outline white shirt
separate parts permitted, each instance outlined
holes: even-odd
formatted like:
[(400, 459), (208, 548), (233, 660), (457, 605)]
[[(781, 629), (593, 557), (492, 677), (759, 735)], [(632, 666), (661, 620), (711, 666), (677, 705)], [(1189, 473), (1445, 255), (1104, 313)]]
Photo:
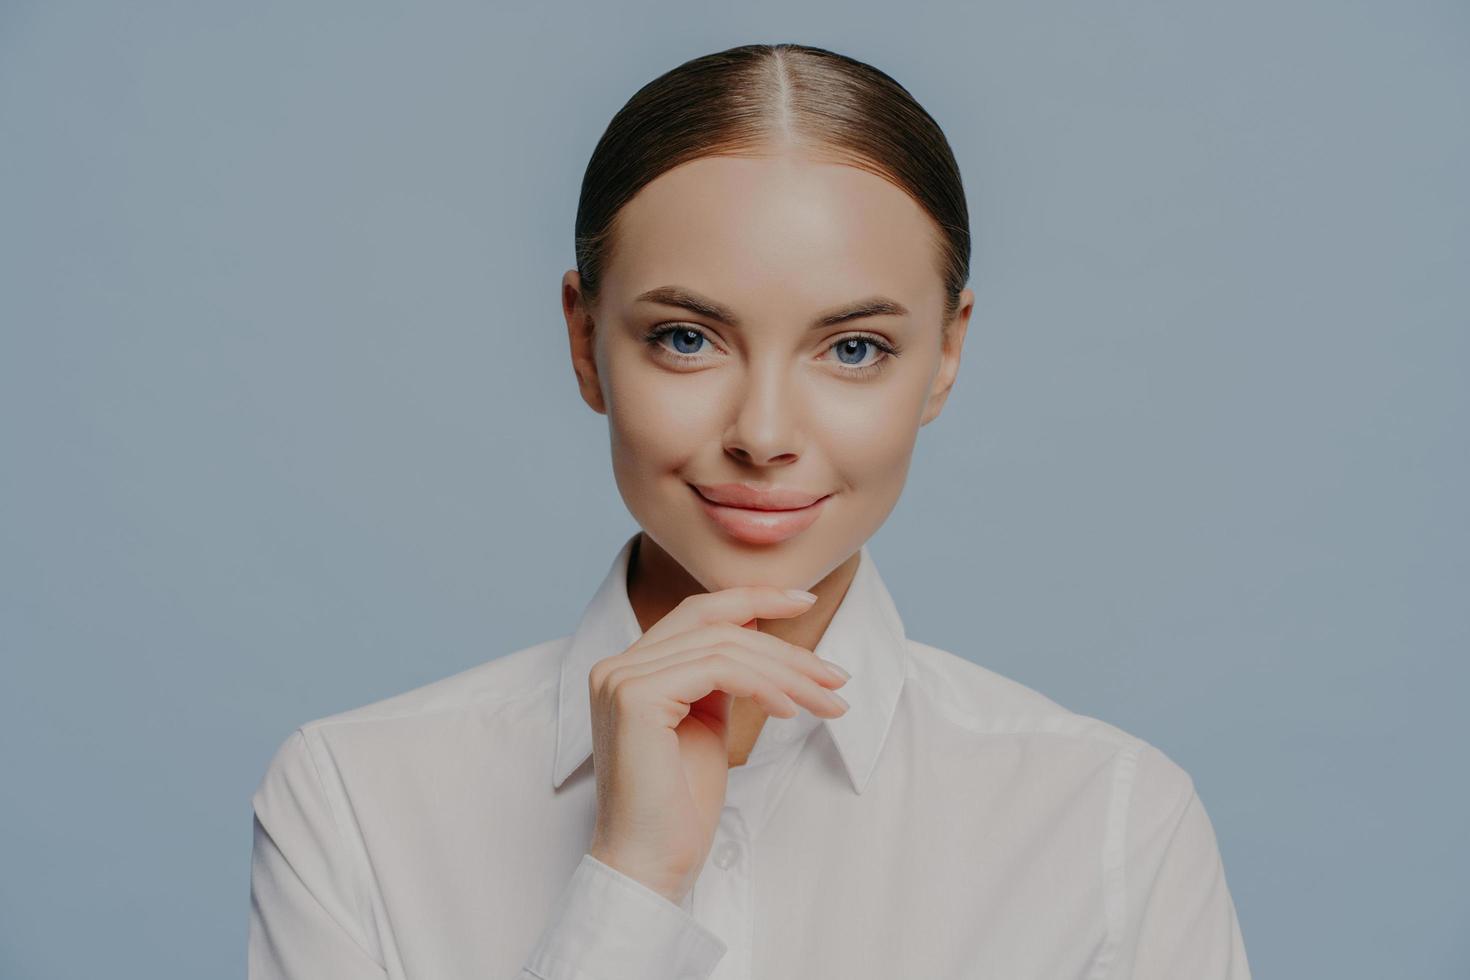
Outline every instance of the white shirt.
[(681, 905), (587, 855), (596, 816), (587, 678), (592, 663), (626, 649), (642, 634), (626, 593), (626, 570), (636, 534), (627, 539), (573, 633), (513, 652), (410, 692), (304, 724), (284, 739), (256, 791), (247, 967), (251, 980), (635, 980), (730, 980), (948, 978), (1119, 980), (1249, 980), (1247, 959), (1211, 823), (1188, 773), (1152, 745), (1102, 721), (1073, 713), (1027, 687), (946, 651), (909, 638), (866, 546), (851, 584), (814, 652), (852, 673), (840, 692), (852, 707), (840, 718), (768, 717), (746, 763), (729, 770), (727, 800), (706, 865)]

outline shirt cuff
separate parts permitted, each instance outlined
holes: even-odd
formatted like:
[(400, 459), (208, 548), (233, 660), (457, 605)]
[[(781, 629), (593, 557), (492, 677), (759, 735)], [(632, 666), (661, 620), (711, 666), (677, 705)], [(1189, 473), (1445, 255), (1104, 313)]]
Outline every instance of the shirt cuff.
[(548, 924), (526, 961), (525, 970), (545, 980), (707, 980), (726, 951), (727, 944), (684, 909), (642, 883), (585, 853), (553, 907)]

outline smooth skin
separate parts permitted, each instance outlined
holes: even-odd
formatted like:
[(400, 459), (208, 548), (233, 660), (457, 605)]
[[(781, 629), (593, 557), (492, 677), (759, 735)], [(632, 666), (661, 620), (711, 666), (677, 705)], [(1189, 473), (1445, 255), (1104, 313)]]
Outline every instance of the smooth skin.
[[(824, 689), (840, 686), (813, 652), (853, 579), (861, 547), (885, 521), (903, 489), (919, 428), (938, 417), (956, 377), (974, 294), (966, 287), (954, 318), (944, 323), (937, 226), (905, 191), (870, 172), (790, 145), (753, 155), (704, 157), (678, 166), (646, 185), (621, 209), (596, 308), (586, 304), (575, 269), (564, 274), (561, 291), (573, 367), (584, 402), (609, 418), (614, 477), (626, 505), (642, 529), (628, 572), (628, 597), (645, 635), (632, 647), (595, 665), (590, 677), (599, 812), (591, 853), (678, 903), (692, 885), (713, 840), (730, 767), (743, 764), (769, 715), (792, 716), (795, 704), (829, 718), (846, 710), (824, 701)], [(831, 493), (814, 525), (782, 543), (756, 546), (734, 539), (709, 520), (690, 485), (729, 482)], [(825, 315), (882, 299), (902, 310), (818, 325)], [(703, 310), (640, 295), (667, 286), (699, 298)], [(808, 590), (818, 597), (810, 606), (785, 598), (786, 589)]]

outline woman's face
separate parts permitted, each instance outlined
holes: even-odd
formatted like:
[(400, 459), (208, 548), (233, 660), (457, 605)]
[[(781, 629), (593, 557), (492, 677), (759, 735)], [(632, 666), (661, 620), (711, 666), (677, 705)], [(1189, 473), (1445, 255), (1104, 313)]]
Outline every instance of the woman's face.
[[(808, 589), (847, 559), (883, 524), (902, 491), (919, 427), (938, 415), (955, 375), (974, 296), (967, 288), (948, 330), (941, 329), (944, 298), (934, 222), (907, 194), (886, 180), (854, 167), (783, 154), (775, 157), (706, 157), (681, 165), (650, 182), (622, 209), (596, 309), (584, 306), (575, 270), (563, 279), (563, 305), (583, 398), (609, 417), (613, 468), (620, 494), (643, 531), (708, 591), (753, 584)], [(826, 498), (798, 514), (766, 514), (710, 506), (695, 488), (725, 484), (796, 491)], [(837, 313), (860, 311), (837, 323)]]

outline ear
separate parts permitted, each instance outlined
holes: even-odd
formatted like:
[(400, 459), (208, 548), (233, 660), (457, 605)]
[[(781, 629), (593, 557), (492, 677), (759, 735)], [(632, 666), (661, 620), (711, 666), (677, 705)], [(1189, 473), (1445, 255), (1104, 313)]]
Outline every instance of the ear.
[(943, 326), (940, 365), (926, 403), (920, 423), (921, 427), (938, 417), (957, 376), (961, 358), (961, 351), (973, 309), (974, 295), (972, 290), (967, 287), (961, 291), (955, 314), (951, 320)]
[(569, 348), (573, 368), (583, 400), (597, 413), (607, 414), (596, 362), (594, 320), (582, 293), (579, 273), (574, 268), (564, 274), (561, 284), (561, 300), (568, 331)]

